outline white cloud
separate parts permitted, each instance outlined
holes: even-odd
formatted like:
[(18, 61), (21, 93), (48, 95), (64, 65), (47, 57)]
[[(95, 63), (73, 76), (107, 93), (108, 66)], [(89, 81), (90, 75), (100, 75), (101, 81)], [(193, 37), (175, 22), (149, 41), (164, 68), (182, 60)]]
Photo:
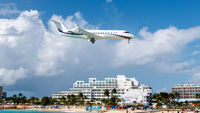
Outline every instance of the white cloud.
[[(34, 66), (34, 62), (37, 60), (36, 57), (37, 52), (41, 45), (41, 43), (43, 39), (43, 35), (45, 28), (42, 23), (42, 21), (38, 18), (40, 14), (36, 11), (30, 10), (32, 11), (25, 11), (20, 14), (16, 19), (0, 19), (0, 50), (1, 54), (0, 55), (1, 75), (0, 80), (1, 84), (5, 84), (7, 85), (14, 84), (16, 80), (18, 80), (27, 77), (25, 74), (31, 71)], [(25, 67), (27, 69), (25, 69), (21, 67)]]
[(144, 37), (141, 40), (137, 39), (133, 42), (131, 44), (127, 44), (127, 41), (121, 41), (115, 45), (115, 53), (114, 66), (121, 66), (129, 64), (136, 65), (141, 65), (148, 64), (154, 62), (163, 61), (175, 58), (173, 56), (179, 55), (189, 42), (191, 42), (199, 38), (200, 38), (200, 27), (196, 27), (187, 29), (180, 29), (180, 30), (175, 27), (170, 27), (166, 29), (162, 29), (155, 32), (154, 33), (148, 32), (146, 28), (142, 29), (140, 32), (141, 37)]
[(198, 83), (199, 85), (200, 79), (200, 73), (198, 72), (199, 73), (194, 73), (192, 77), (190, 78), (188, 82), (191, 83)]
[(197, 62), (196, 60), (185, 60), (187, 61), (177, 62), (173, 61), (173, 62), (164, 61), (155, 63), (155, 67), (158, 72), (166, 73), (170, 73), (173, 74), (171, 73), (184, 74), (191, 74), (199, 72), (200, 66)]
[[(57, 67), (63, 63), (61, 62), (63, 62), (67, 61), (68, 57), (66, 56), (69, 54), (67, 54), (71, 47), (73, 46), (71, 41), (64, 38), (57, 38), (60, 37), (50, 33), (46, 33), (45, 35), (45, 39), (43, 44), (41, 48), (39, 49), (38, 54), (39, 61), (36, 66), (36, 69), (37, 75), (57, 75), (63, 72), (63, 70), (61, 69), (57, 69)], [(61, 64), (59, 64), (60, 62)]]
[(191, 54), (194, 55), (198, 55), (200, 52), (199, 51), (195, 51)]
[[(199, 67), (194, 62), (196, 61), (185, 61), (177, 63), (177, 56), (180, 55), (189, 42), (193, 41), (200, 37), (200, 27), (196, 27), (187, 29), (178, 29), (175, 27), (171, 27), (159, 30), (153, 33), (150, 32), (145, 28), (140, 31), (140, 34), (143, 39), (135, 39), (131, 44), (127, 44), (127, 40), (123, 40), (113, 43), (109, 43), (107, 40), (97, 41), (94, 45), (85, 40), (77, 39), (73, 39), (59, 35), (55, 25), (50, 21), (48, 21), (48, 29), (46, 29), (39, 17), (39, 12), (35, 10), (21, 12), (20, 15), (15, 19), (0, 19), (0, 64), (3, 70), (11, 69), (15, 68), (25, 67), (29, 76), (53, 76), (71, 72), (78, 69), (85, 70), (96, 70), (105, 68), (116, 68), (129, 66), (142, 66), (147, 64), (151, 64), (151, 67), (159, 68), (165, 72), (169, 71), (174, 72), (178, 71), (185, 72), (195, 72)], [(74, 23), (76, 23), (83, 28), (92, 29), (98, 29), (98, 27), (89, 24), (83, 17), (79, 11), (65, 18), (64, 20), (62, 16), (53, 15), (51, 19), (64, 22), (67, 27), (72, 28), (74, 27)], [(0, 79), (1, 80), (5, 81), (8, 79)], [(187, 71), (183, 70), (187, 67)], [(7, 82), (1, 82), (5, 84)]]
[[(65, 67), (72, 64), (76, 65), (80, 62), (80, 58), (76, 56), (82, 49), (90, 43), (85, 40), (75, 40), (59, 35), (55, 26), (51, 21), (48, 22), (49, 28), (47, 31), (42, 22), (39, 18), (39, 13), (35, 10), (31, 10), (29, 11), (25, 11), (20, 14), (16, 19), (0, 19), (1, 23), (0, 24), (0, 52), (3, 54), (0, 54), (0, 63), (2, 67), (7, 68), (11, 68), (15, 66), (21, 67), (22, 66), (27, 68), (30, 72), (34, 72), (30, 75), (50, 76), (57, 75), (64, 72)], [(67, 17), (66, 21), (62, 19), (62, 17), (54, 15), (51, 18), (59, 21), (63, 21), (67, 27), (76, 23), (80, 25), (84, 28), (98, 28), (91, 25), (86, 21), (84, 20), (79, 12), (77, 12), (73, 15)], [(74, 50), (75, 52), (72, 56), (71, 52), (73, 53)], [(72, 50), (70, 49), (75, 48)]]
[(0, 84), (9, 85), (13, 84), (17, 81), (16, 80), (22, 79), (26, 77), (26, 74), (27, 70), (21, 67), (18, 69), (10, 69), (0, 68)]
[(19, 11), (16, 7), (14, 3), (11, 3), (7, 4), (0, 4), (0, 15), (6, 16), (14, 14), (18, 14), (22, 11)]
[[(37, 62), (36, 70), (36, 74), (44, 76), (42, 75), (50, 76), (57, 75), (64, 72), (63, 65), (77, 64), (80, 62), (78, 57), (77, 59), (76, 55), (86, 46), (87, 46), (88, 43), (85, 39), (84, 41), (82, 40), (69, 39), (68, 37), (64, 37), (60, 35), (58, 35), (57, 29), (53, 23), (49, 21), (49, 27), (51, 32), (45, 32), (44, 39), (45, 39), (44, 42), (38, 52), (40, 52), (38, 54), (39, 62)], [(55, 15), (54, 14), (50, 20), (56, 20), (62, 22), (69, 28), (73, 28), (75, 23), (76, 23), (83, 28), (93, 29), (97, 29), (98, 27), (93, 26), (89, 24), (88, 23), (88, 22), (83, 19), (80, 13), (81, 12), (75, 12), (73, 16), (68, 16), (64, 21), (62, 17)], [(71, 52), (73, 53), (74, 50), (76, 54), (74, 58), (72, 57)], [(73, 48), (73, 51), (70, 49)]]

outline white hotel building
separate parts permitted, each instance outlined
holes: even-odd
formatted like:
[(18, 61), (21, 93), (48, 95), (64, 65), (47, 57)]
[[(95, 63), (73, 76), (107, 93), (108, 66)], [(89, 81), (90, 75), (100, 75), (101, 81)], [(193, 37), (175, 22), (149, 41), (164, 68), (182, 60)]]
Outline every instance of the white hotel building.
[(115, 95), (122, 99), (122, 104), (138, 104), (136, 103), (144, 104), (148, 104), (151, 102), (152, 88), (143, 84), (139, 85), (138, 81), (134, 78), (126, 78), (125, 75), (117, 75), (117, 78), (105, 78), (105, 80), (101, 81), (99, 81), (95, 78), (89, 78), (89, 83), (85, 83), (84, 81), (77, 81), (74, 83), (73, 84), (73, 88), (69, 88), (71, 89), (68, 91), (62, 91), (58, 93), (53, 94), (52, 97), (52, 98), (60, 100), (63, 96), (67, 99), (67, 95), (72, 95), (70, 94), (77, 95), (80, 93), (84, 93), (82, 94), (87, 97), (88, 100), (96, 100), (106, 98), (108, 97), (104, 96), (104, 92), (107, 88), (110, 92), (114, 89), (118, 90), (117, 91), (117, 95), (116, 93)]
[(196, 97), (196, 94), (200, 94), (200, 85), (196, 84), (179, 84), (172, 87), (172, 92), (178, 92), (180, 97), (181, 98), (177, 100), (179, 101), (199, 101), (200, 99)]

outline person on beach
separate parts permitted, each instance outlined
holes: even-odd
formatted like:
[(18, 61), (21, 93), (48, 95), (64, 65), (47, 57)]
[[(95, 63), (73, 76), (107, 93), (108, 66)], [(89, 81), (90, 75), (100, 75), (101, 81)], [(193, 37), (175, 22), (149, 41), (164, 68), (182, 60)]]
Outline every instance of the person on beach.
[(196, 106), (195, 112), (198, 113), (198, 108)]
[(126, 113), (129, 113), (128, 109), (126, 109)]

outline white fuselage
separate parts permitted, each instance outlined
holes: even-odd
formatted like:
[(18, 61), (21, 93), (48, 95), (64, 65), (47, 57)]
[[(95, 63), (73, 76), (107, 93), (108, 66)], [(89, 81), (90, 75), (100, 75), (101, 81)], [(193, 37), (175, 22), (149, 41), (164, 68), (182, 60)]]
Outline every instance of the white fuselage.
[[(134, 35), (129, 33), (130, 32), (126, 32), (125, 30), (84, 30), (92, 34), (103, 37), (103, 39), (132, 39), (136, 37)], [(88, 39), (87, 36), (83, 35), (81, 32), (75, 30), (71, 31), (71, 34), (69, 30), (66, 34), (66, 32), (60, 32), (62, 35), (74, 38), (77, 38)]]
[(94, 45), (95, 41), (95, 40), (108, 39), (128, 39), (128, 43), (130, 40), (130, 39), (137, 38), (132, 34), (131, 34), (128, 32), (124, 30), (87, 30), (80, 28), (75, 25), (75, 28), (71, 29), (68, 28), (64, 26), (65, 25), (57, 21), (53, 20), (51, 21), (54, 22), (60, 34), (64, 36), (73, 38), (86, 39), (93, 43)]

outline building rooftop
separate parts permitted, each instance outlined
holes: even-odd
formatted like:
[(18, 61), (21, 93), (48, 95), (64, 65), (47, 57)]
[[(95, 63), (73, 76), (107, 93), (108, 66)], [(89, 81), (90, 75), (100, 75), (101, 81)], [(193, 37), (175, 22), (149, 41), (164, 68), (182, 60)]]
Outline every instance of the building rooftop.
[(200, 85), (198, 84), (176, 84), (178, 85), (174, 85), (173, 88), (180, 87), (200, 87)]

